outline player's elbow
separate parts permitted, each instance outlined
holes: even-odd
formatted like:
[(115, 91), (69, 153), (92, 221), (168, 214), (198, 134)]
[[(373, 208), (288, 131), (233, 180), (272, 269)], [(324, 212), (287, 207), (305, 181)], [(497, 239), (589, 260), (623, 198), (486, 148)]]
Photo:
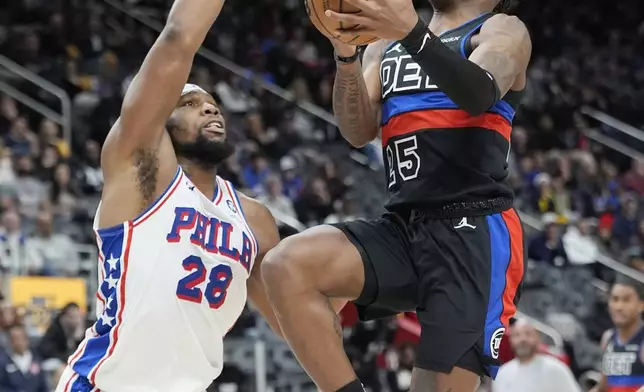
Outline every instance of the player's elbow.
[(366, 130), (362, 129), (357, 132), (353, 132), (343, 131), (342, 128), (340, 130), (345, 139), (351, 145), (356, 148), (361, 148), (365, 146), (371, 142), (377, 137), (378, 129), (365, 131)]
[(178, 23), (169, 22), (164, 28), (159, 38), (158, 43), (164, 46), (169, 47), (176, 51), (190, 53), (194, 54), (199, 47), (201, 43), (196, 37), (192, 37), (185, 25)]

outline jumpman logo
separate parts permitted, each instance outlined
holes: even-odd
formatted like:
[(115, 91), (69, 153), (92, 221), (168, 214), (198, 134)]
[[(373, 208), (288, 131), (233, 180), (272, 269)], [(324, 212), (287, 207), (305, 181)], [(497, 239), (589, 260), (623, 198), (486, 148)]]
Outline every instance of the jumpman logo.
[(476, 226), (473, 225), (468, 223), (467, 217), (463, 217), (460, 221), (456, 226), (453, 227), (456, 229), (460, 229), (465, 227), (473, 229), (476, 229)]

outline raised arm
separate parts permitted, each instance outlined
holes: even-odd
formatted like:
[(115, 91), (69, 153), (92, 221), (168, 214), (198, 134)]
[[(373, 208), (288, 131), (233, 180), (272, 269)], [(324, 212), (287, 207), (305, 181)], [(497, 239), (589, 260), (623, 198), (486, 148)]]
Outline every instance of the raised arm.
[[(381, 96), (380, 64), (386, 41), (379, 41), (368, 46), (365, 51), (361, 66), (359, 61), (348, 63), (336, 61), (337, 68), (333, 94), (333, 107), (340, 131), (345, 139), (354, 146), (361, 147), (375, 139), (378, 134), (380, 123), (379, 118), (380, 114)], [(337, 55), (343, 57), (351, 57), (357, 48), (339, 43), (334, 43)]]
[(142, 150), (153, 150), (158, 147), (165, 129), (165, 123), (172, 112), (179, 99), (182, 89), (188, 78), (194, 56), (201, 45), (208, 31), (221, 11), (225, 0), (175, 0), (164, 28), (144, 60), (142, 66), (130, 85), (125, 95), (119, 119), (110, 132), (103, 148), (102, 164), (107, 176), (112, 171), (119, 171), (122, 164), (129, 164), (135, 152)]
[(531, 54), (531, 41), (526, 27), (518, 18), (499, 13), (485, 21), (479, 33), (473, 37), (471, 43), (475, 49), (468, 60), (449, 48), (430, 30), (428, 25), (419, 19), (411, 0), (350, 0), (350, 3), (361, 9), (360, 13), (342, 14), (326, 10), (326, 16), (352, 26), (357, 25), (361, 27), (336, 32), (342, 35), (366, 34), (399, 41), (420, 67), (445, 94), (462, 109), (473, 116), (480, 115), (491, 107), (511, 89), (519, 89), (523, 87), (525, 73)]

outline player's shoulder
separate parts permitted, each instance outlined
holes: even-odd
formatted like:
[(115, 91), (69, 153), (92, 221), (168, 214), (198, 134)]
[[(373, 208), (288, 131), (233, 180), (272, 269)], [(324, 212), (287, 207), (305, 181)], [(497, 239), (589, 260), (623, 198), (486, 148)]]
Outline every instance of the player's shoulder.
[(242, 192), (236, 191), (238, 195), (245, 217), (259, 244), (260, 249), (260, 253), (264, 253), (277, 244), (280, 239), (279, 234), (275, 220), (269, 209), (259, 201), (246, 195)]
[(362, 63), (364, 67), (365, 66), (371, 63), (376, 62), (380, 62), (383, 56), (385, 51), (394, 41), (381, 39), (368, 45), (367, 46), (363, 55)]
[(483, 32), (491, 30), (497, 31), (501, 30), (507, 32), (512, 32), (517, 33), (524, 34), (528, 35), (528, 31), (527, 27), (523, 21), (518, 17), (514, 15), (510, 15), (502, 13), (498, 13), (485, 20), (481, 28), (482, 33)]

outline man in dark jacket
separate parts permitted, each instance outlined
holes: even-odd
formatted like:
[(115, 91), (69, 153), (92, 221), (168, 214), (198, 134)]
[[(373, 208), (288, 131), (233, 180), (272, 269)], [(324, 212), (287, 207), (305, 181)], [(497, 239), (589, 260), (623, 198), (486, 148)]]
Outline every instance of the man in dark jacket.
[(0, 391), (5, 392), (48, 392), (47, 380), (45, 375), (42, 371), (39, 358), (29, 349), (29, 342), (25, 328), (20, 325), (13, 325), (8, 329), (9, 337), (9, 349), (0, 351)]

